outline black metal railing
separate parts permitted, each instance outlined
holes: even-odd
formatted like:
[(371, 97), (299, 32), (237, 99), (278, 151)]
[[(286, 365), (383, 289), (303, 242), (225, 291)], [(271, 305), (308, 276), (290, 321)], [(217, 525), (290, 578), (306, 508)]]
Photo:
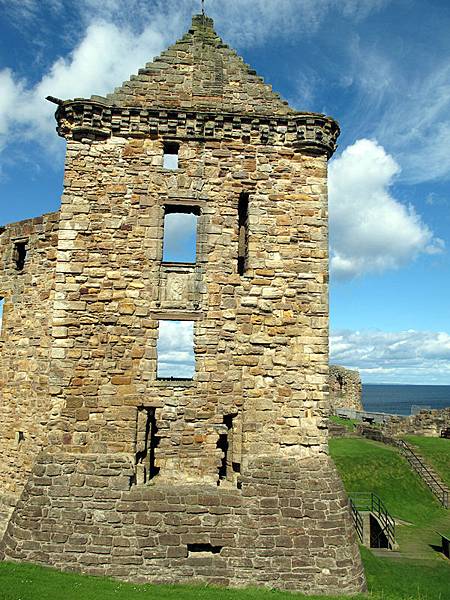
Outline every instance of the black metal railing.
[[(385, 535), (389, 545), (392, 549), (395, 545), (395, 522), (383, 502), (378, 495), (372, 492), (355, 492), (350, 495), (351, 510), (358, 513), (363, 512), (371, 512), (377, 517), (381, 530), (377, 537), (379, 542), (380, 536)], [(362, 526), (361, 528), (361, 536), (357, 528), (358, 535), (362, 541)], [(362, 518), (360, 514), (359, 516), (362, 524)], [(373, 545), (377, 546), (377, 542)], [(356, 522), (354, 527), (357, 527)]]
[(449, 505), (448, 491), (423, 461), (419, 455), (415, 453), (411, 446), (403, 440), (395, 439), (395, 445), (401, 450), (405, 457), (413, 468), (419, 475), (438, 499), (443, 507), (448, 509)]
[(359, 511), (356, 507), (351, 497), (349, 499), (352, 518), (357, 535), (360, 542), (363, 543), (363, 532), (364, 528), (363, 523), (363, 519)]

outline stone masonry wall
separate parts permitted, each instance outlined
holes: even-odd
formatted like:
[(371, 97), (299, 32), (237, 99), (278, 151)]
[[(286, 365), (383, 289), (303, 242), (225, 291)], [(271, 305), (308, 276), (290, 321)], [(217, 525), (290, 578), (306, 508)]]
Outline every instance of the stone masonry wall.
[(357, 410), (363, 410), (362, 399), (362, 388), (361, 379), (358, 371), (347, 369), (341, 366), (330, 365), (329, 370), (329, 392), (331, 409), (338, 408), (351, 408)]
[[(73, 452), (135, 452), (137, 409), (144, 405), (155, 409), (160, 441), (155, 456), (160, 478), (215, 481), (223, 453), (216, 446), (225, 415), (237, 415), (236, 427), (242, 440), (241, 453), (234, 462), (241, 463), (252, 456), (266, 454), (309, 456), (326, 450), (327, 310), (326, 156), (308, 156), (276, 142), (261, 145), (237, 140), (181, 140), (178, 171), (163, 169), (163, 139), (130, 139), (115, 137), (104, 141), (68, 141), (64, 193), (62, 199), (54, 311), (55, 335), (52, 348), (54, 405), (60, 406), (60, 416), (52, 424), (51, 442)], [(200, 207), (196, 264), (189, 267), (196, 282), (195, 309), (183, 293), (167, 304), (167, 293), (161, 298), (161, 285), (167, 275), (162, 259), (164, 210), (168, 204)], [(166, 382), (156, 379), (158, 319), (194, 319), (196, 373), (192, 382)], [(238, 275), (238, 201), (242, 191), (249, 192), (249, 259), (246, 274)]]
[[(0, 298), (4, 298), (3, 322), (0, 337), (0, 406), (1, 424), (0, 447), (1, 462), (0, 477), (0, 494), (3, 500), (13, 500), (18, 496), (30, 473), (35, 456), (46, 443), (46, 426), (50, 411), (48, 384), (49, 375), (50, 333), (50, 311), (54, 290), (54, 273), (57, 243), (58, 213), (52, 213), (41, 217), (5, 226), (0, 228)], [(17, 269), (17, 243), (25, 244), (26, 254), (23, 268)]]
[(130, 458), (121, 454), (77, 456), (57, 454), (39, 456), (31, 479), (15, 511), (2, 545), (3, 556), (9, 560), (23, 560), (93, 574), (109, 575), (135, 582), (173, 583), (198, 581), (217, 585), (238, 586), (257, 585), (287, 589), (301, 589), (307, 593), (354, 593), (364, 588), (364, 578), (346, 498), (334, 467), (329, 459), (300, 460), (259, 459), (249, 464), (247, 475), (241, 478), (242, 489), (225, 489), (210, 485), (139, 486), (128, 489), (133, 470)]
[(450, 408), (436, 410), (424, 410), (415, 415), (405, 417), (397, 416), (391, 416), (383, 427), (383, 431), (386, 435), (394, 437), (401, 437), (405, 435), (420, 435), (432, 437), (439, 437), (442, 430), (450, 427)]

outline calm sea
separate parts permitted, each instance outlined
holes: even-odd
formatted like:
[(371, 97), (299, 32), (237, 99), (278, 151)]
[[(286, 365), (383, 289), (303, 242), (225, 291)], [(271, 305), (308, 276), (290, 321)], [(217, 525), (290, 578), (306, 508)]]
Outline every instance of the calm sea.
[(363, 384), (362, 399), (365, 410), (376, 412), (383, 412), (401, 415), (407, 415), (411, 414), (411, 406), (436, 409), (450, 407), (450, 385), (393, 385)]

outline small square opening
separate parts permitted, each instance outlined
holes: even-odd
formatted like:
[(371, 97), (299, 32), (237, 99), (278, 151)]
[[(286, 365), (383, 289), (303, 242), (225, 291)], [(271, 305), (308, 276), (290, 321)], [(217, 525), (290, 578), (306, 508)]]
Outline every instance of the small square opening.
[(173, 170), (177, 170), (179, 166), (179, 144), (175, 142), (164, 142), (163, 166), (166, 169)]

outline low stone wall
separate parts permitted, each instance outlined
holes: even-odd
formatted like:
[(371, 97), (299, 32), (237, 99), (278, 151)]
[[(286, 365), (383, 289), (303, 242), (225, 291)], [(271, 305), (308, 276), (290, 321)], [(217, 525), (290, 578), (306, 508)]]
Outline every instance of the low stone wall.
[(358, 371), (350, 370), (340, 366), (330, 365), (329, 370), (329, 377), (328, 379), (330, 402), (332, 410), (338, 408), (348, 408), (358, 410), (363, 410), (362, 399), (362, 385), (360, 376)]
[(383, 431), (386, 435), (394, 437), (401, 437), (405, 435), (421, 435), (431, 437), (439, 437), (442, 430), (450, 426), (450, 407), (440, 410), (428, 410), (420, 411), (418, 414), (406, 417), (396, 416), (390, 417), (383, 427)]
[(254, 585), (293, 590), (300, 589), (306, 593), (351, 594), (365, 589), (365, 581), (346, 496), (334, 466), (329, 457), (311, 460), (260, 458), (249, 465), (241, 479), (241, 489), (210, 486), (129, 486), (133, 468), (127, 455), (43, 455), (38, 458), (32, 475), (15, 510), (2, 543), (2, 554), (7, 560), (24, 561), (54, 566), (60, 569), (115, 577), (137, 582), (173, 583), (192, 582), (241, 587)]

